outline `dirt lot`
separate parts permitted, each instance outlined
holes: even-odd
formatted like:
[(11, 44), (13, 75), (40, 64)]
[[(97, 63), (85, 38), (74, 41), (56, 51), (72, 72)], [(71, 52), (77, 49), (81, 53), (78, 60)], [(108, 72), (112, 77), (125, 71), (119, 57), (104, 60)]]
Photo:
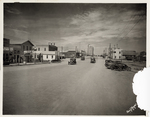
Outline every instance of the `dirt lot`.
[(124, 60), (122, 62), (126, 64), (130, 67), (131, 67), (131, 71), (135, 72), (135, 73), (139, 71), (140, 70), (142, 70), (145, 66), (146, 68), (146, 62), (145, 61), (141, 62), (136, 62)]

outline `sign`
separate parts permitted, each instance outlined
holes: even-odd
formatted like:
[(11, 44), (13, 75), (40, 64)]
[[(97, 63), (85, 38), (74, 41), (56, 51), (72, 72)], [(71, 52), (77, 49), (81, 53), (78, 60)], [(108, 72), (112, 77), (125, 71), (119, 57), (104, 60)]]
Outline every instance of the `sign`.
[(32, 51), (30, 50), (28, 51), (24, 51), (24, 54), (28, 53), (32, 53)]
[(3, 47), (4, 52), (5, 51), (9, 51), (9, 47)]

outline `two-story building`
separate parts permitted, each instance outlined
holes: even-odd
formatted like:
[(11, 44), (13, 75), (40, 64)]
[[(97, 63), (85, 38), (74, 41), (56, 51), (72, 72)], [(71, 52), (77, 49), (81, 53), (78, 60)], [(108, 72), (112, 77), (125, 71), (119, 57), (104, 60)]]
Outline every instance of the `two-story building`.
[(136, 51), (132, 50), (122, 50), (122, 56), (124, 56), (127, 60), (131, 60), (135, 58), (136, 54)]
[(4, 38), (3, 41), (3, 63), (4, 65), (8, 65), (9, 64), (10, 52), (10, 39), (8, 39)]
[(35, 58), (39, 60), (40, 61), (50, 61), (48, 60), (52, 61), (50, 60), (55, 60), (59, 59), (59, 51), (57, 51), (58, 48), (54, 45), (52, 45), (52, 43), (49, 45), (37, 45), (35, 46), (36, 50), (35, 52), (34, 50), (34, 54)]
[(16, 44), (10, 44), (10, 47), (13, 48), (12, 54), (11, 57), (11, 62), (16, 63), (22, 63), (24, 61), (28, 62), (32, 62), (32, 47), (34, 46), (32, 42), (31, 44), (31, 41), (27, 40), (29, 41), (22, 42), (24, 43)]
[(116, 48), (115, 50), (114, 48), (112, 55), (113, 59), (122, 59), (123, 58), (122, 55), (122, 49), (118, 48)]

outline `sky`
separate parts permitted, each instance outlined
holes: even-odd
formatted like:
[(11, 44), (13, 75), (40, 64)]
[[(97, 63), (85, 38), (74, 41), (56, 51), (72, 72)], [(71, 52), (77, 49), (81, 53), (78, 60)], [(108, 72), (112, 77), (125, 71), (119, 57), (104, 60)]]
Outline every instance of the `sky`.
[(146, 4), (123, 4), (113, 3), (109, 4), (95, 3), (4, 3), (4, 38), (10, 39), (10, 43), (20, 43), (29, 40), (35, 45), (46, 45), (50, 42), (55, 43), (55, 45), (59, 47), (63, 47), (64, 51), (71, 50), (75, 50), (76, 45), (79, 50), (83, 50), (87, 51), (88, 44), (94, 47), (94, 54), (102, 54), (103, 50), (109, 47), (109, 43), (113, 47), (118, 44), (118, 47), (125, 50), (134, 50), (138, 52), (142, 51), (146, 51)]

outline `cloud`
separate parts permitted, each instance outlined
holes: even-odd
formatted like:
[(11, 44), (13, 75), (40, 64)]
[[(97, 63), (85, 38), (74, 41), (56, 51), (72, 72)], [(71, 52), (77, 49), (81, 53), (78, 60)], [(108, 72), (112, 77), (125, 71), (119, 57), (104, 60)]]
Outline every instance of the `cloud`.
[[(52, 41), (57, 42), (58, 45), (66, 46), (69, 48), (74, 48), (75, 45), (79, 45), (79, 43), (86, 47), (88, 43), (95, 45), (97, 48), (99, 44), (103, 48), (110, 43), (118, 44), (122, 44), (121, 46), (124, 47), (122, 43), (122, 42), (127, 43), (131, 46), (129, 40), (131, 41), (135, 37), (146, 37), (146, 16), (139, 17), (140, 14), (144, 14), (143, 11), (138, 9), (137, 5), (123, 4), (100, 4), (89, 6), (89, 4), (84, 5), (84, 4), (79, 5), (81, 6), (77, 10), (77, 6), (73, 4), (69, 7), (70, 11), (67, 11), (68, 9), (62, 7), (62, 12), (59, 11), (61, 9), (56, 10), (56, 13), (50, 12), (46, 12), (40, 5), (36, 8), (40, 8), (40, 11), (33, 15), (31, 14), (35, 8), (30, 8), (31, 12), (30, 14), (28, 9), (26, 10), (19, 7), (9, 7), (11, 6), (6, 7), (7, 15), (12, 18), (5, 18), (5, 28), (11, 28), (11, 31), (3, 32), (5, 33), (21, 37), (27, 36), (28, 35), (31, 39), (35, 40), (35, 42), (44, 44), (45, 43), (47, 44), (48, 41)], [(21, 14), (21, 10), (24, 14), (20, 15), (11, 15), (14, 14)], [(136, 23), (141, 17), (141, 19), (136, 25)], [(49, 7), (48, 3), (46, 7)], [(137, 43), (140, 42), (136, 40)], [(55, 4), (52, 5), (55, 7)]]
[(21, 10), (20, 12), (18, 9), (8, 6), (10, 5), (5, 5), (5, 9), (4, 10), (9, 13), (18, 15), (21, 14)]

